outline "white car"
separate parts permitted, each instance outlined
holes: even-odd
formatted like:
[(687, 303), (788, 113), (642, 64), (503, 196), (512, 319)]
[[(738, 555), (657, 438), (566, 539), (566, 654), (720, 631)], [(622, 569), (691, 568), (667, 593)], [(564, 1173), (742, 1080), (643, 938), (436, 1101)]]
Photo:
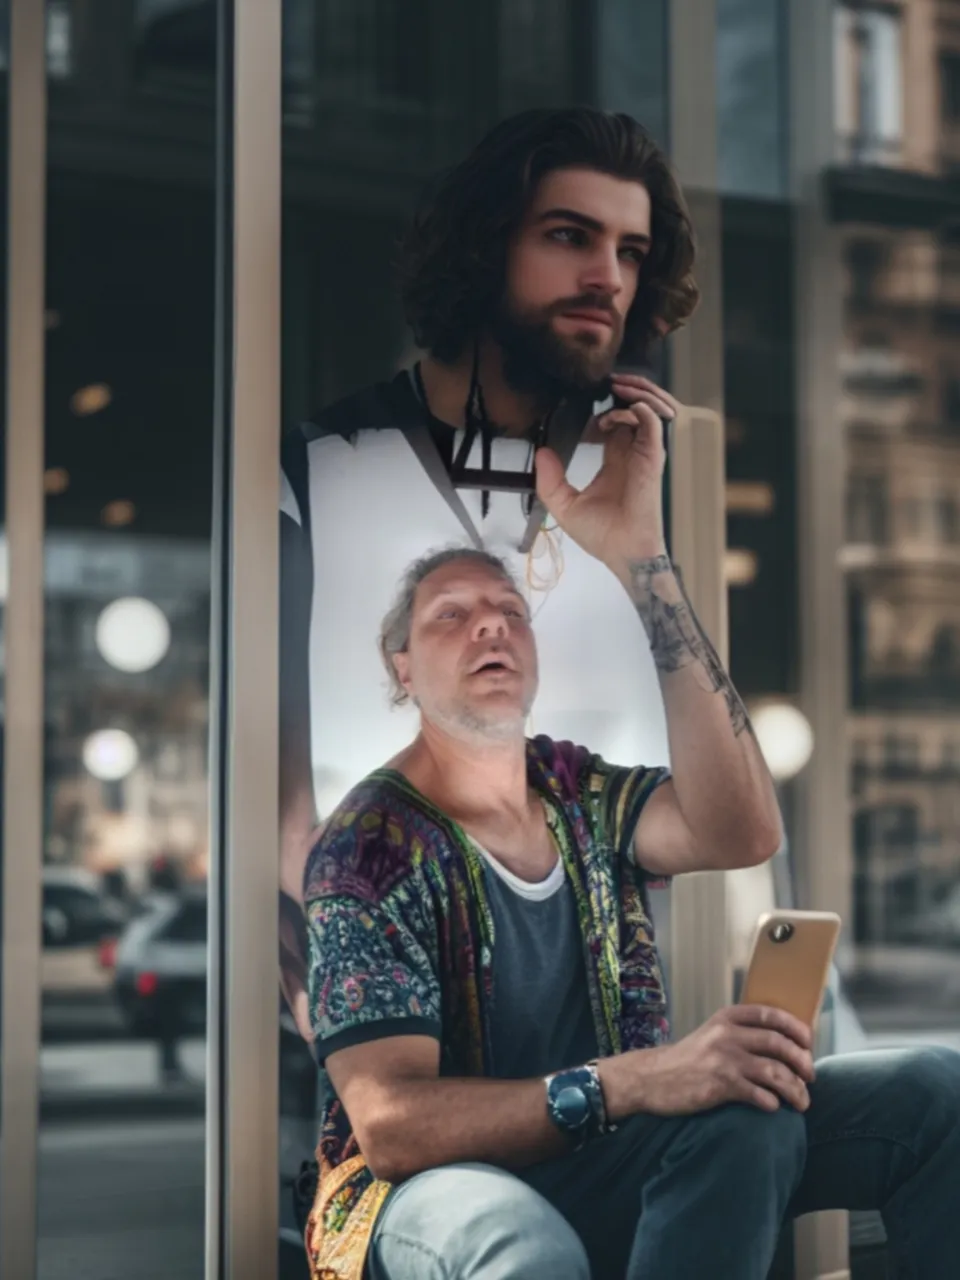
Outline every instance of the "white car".
[(123, 933), (116, 948), (114, 990), (128, 1028), (135, 1036), (148, 1038), (181, 1037), (202, 1034), (206, 1024), (207, 899), (202, 890), (177, 894), (158, 894), (146, 899)]

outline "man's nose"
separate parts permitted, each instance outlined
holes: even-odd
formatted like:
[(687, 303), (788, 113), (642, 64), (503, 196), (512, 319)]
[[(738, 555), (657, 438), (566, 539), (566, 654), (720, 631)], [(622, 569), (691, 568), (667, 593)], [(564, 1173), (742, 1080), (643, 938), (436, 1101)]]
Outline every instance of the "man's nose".
[(623, 277), (620, 259), (616, 246), (599, 246), (582, 276), (580, 284), (584, 292), (600, 294), (610, 298), (618, 297), (623, 288)]
[(507, 622), (502, 610), (491, 607), (481, 607), (476, 611), (474, 621), (474, 633), (477, 638), (483, 638), (491, 636), (500, 637), (506, 635), (508, 630)]

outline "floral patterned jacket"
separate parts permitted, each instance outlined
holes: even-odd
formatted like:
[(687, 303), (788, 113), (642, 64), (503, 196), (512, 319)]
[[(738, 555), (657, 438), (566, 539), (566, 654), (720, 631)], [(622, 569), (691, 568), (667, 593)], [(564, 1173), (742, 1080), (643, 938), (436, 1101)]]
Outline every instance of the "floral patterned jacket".
[[(310, 995), (313, 1025), (320, 1060), (340, 1048), (395, 1034), (428, 1034), (440, 1041), (442, 1075), (482, 1076), (490, 1059), (490, 1010), (495, 939), (479, 855), (462, 831), (394, 770), (377, 770), (354, 789), (331, 818), (309, 860), (305, 876), (305, 906), (310, 942)], [(665, 991), (650, 918), (647, 888), (654, 882), (632, 859), (633, 834), (644, 803), (667, 775), (664, 769), (614, 768), (582, 747), (539, 737), (528, 742), (529, 782), (539, 793), (574, 892), (583, 940), (590, 995), (601, 1056), (664, 1042), (668, 1035)], [(370, 1172), (326, 1076), (319, 1155), (319, 1184), (306, 1233), (313, 1280), (361, 1280), (375, 1220), (391, 1187)]]

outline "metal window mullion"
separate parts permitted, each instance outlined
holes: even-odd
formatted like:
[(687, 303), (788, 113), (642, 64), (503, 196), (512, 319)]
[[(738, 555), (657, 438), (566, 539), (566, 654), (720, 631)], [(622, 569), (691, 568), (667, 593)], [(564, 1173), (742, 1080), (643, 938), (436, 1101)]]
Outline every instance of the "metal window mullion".
[(10, 8), (8, 138), (7, 348), (6, 353), (6, 532), (8, 579), (4, 633), (6, 669), (4, 697), (2, 1022), (0, 1032), (0, 1274), (3, 1280), (28, 1280), (36, 1274), (38, 1101), (39, 1095), (41, 875), (43, 830), (44, 524), (44, 351), (46, 187), (46, 85), (44, 0), (14, 0)]
[[(848, 789), (846, 588), (838, 561), (844, 533), (845, 438), (838, 421), (841, 392), (838, 356), (842, 343), (842, 270), (837, 229), (829, 224), (824, 204), (823, 171), (835, 161), (834, 0), (789, 0), (787, 33), (790, 61), (790, 187), (795, 209), (793, 246), (796, 342), (797, 427), (797, 491), (800, 609), (800, 700), (813, 728), (815, 748), (811, 762), (797, 780), (796, 841), (801, 907), (836, 910), (848, 923), (852, 876)], [(843, 1211), (802, 1216), (795, 1225), (796, 1280), (849, 1280), (849, 1220)]]
[[(697, 234), (699, 254), (697, 272), (703, 300), (692, 322), (671, 340), (671, 387), (681, 401), (694, 407), (674, 429), (671, 453), (671, 548), (703, 625), (724, 661), (727, 654), (727, 610), (723, 562), (725, 546), (723, 408), (723, 350), (720, 199), (717, 188), (716, 0), (671, 0), (669, 7), (669, 137), (671, 158), (685, 190)], [(731, 971), (727, 929), (727, 877), (721, 872), (678, 877), (671, 888), (671, 1001), (674, 1036), (688, 1034), (731, 998)]]
[(276, 1276), (278, 1247), (278, 668), (281, 148), (281, 0), (219, 0), (217, 334), (211, 715), (211, 819), (207, 1143), (207, 1280), (269, 1280)]

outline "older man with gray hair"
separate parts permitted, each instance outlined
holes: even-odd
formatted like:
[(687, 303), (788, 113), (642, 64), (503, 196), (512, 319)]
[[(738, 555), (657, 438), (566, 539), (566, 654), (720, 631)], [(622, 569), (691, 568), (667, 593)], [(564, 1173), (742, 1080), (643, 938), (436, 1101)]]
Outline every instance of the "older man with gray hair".
[(781, 828), (773, 789), (737, 693), (699, 625), (665, 552), (660, 494), (663, 459), (660, 423), (647, 405), (608, 413), (603, 466), (582, 493), (572, 487), (550, 449), (536, 456), (539, 496), (565, 533), (619, 578), (645, 628), (662, 682), (673, 770), (612, 766), (585, 748), (525, 734), (538, 683), (537, 651), (526, 601), (502, 560), (480, 550), (447, 550), (413, 565), (381, 630), (381, 649), (397, 701), (413, 700), (421, 715), (416, 741), (353, 790), (331, 817), (309, 861), (305, 884), (314, 1039), (328, 1079), (318, 1185), (306, 1238), (316, 1280), (554, 1280), (721, 1276), (729, 1280), (765, 1280), (784, 1218), (824, 1207), (883, 1209), (893, 1249), (918, 1278), (946, 1277), (960, 1254), (960, 1055), (938, 1050), (849, 1056), (812, 1065), (808, 1027), (766, 1006), (726, 1008), (681, 1042), (669, 1043), (663, 982), (650, 922), (648, 888), (660, 876), (757, 864), (777, 851)]

